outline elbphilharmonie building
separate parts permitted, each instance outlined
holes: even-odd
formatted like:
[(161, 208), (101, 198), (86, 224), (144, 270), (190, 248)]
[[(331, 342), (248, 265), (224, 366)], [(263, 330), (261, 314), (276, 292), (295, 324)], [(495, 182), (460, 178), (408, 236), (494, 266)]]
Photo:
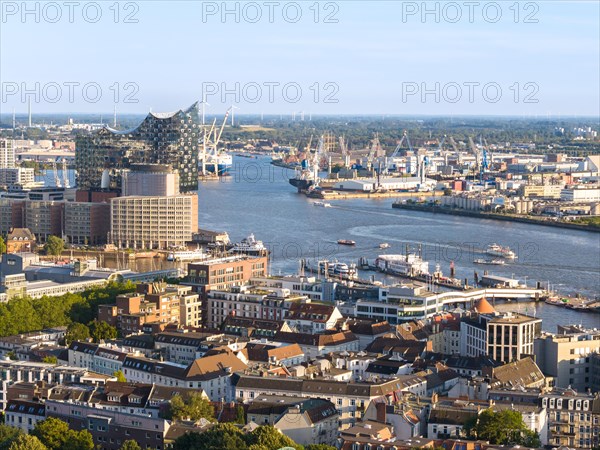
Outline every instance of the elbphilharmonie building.
[(76, 143), (77, 186), (79, 190), (95, 190), (100, 189), (121, 190), (122, 171), (129, 168), (131, 164), (169, 164), (179, 175), (179, 189), (182, 193), (198, 190), (198, 155), (201, 136), (201, 126), (198, 115), (198, 102), (188, 108), (171, 113), (149, 113), (140, 125), (130, 130), (116, 130), (109, 127), (105, 127), (93, 133), (79, 137)]

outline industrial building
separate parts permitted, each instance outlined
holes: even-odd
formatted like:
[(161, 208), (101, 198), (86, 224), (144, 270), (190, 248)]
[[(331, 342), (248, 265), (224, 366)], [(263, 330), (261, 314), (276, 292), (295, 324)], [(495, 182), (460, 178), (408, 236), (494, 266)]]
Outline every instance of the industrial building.
[(382, 178), (378, 180), (377, 178), (359, 179), (347, 179), (336, 182), (333, 188), (339, 190), (370, 192), (380, 189), (387, 190), (405, 190), (428, 189), (433, 189), (436, 183), (434, 180), (426, 179), (423, 180), (418, 177), (405, 177), (400, 178)]

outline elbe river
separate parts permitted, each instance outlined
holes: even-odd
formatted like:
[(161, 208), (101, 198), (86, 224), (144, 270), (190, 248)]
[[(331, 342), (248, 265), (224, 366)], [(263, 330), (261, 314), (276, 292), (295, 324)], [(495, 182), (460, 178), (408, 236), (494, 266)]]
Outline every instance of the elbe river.
[[(454, 262), (457, 277), (473, 283), (474, 271), (481, 275), (485, 269), (491, 274), (514, 278), (533, 286), (539, 282), (563, 294), (579, 294), (591, 298), (600, 295), (600, 233), (507, 222), (393, 209), (393, 199), (355, 199), (330, 201), (332, 208), (315, 207), (312, 200), (298, 193), (288, 182), (294, 171), (271, 165), (268, 157), (251, 158), (235, 157), (231, 175), (218, 181), (199, 182), (199, 228), (228, 232), (232, 241), (236, 242), (252, 233), (271, 250), (271, 274), (298, 273), (300, 258), (337, 260), (350, 264), (363, 257), (373, 260), (381, 253), (404, 254), (407, 245), (415, 252), (420, 246), (423, 258), (430, 262), (430, 272), (438, 264), (445, 275), (449, 274), (450, 262)], [(545, 330), (555, 331), (558, 323), (577, 324), (600, 329), (600, 315), (573, 311), (545, 304), (522, 303), (518, 305), (514, 303), (496, 305), (497, 309), (518, 311), (543, 318)], [(472, 263), (477, 258), (488, 258), (483, 251), (492, 243), (508, 246), (517, 253), (518, 259), (503, 266), (483, 266)], [(337, 245), (338, 238), (356, 240), (356, 247)], [(392, 283), (395, 279), (376, 274), (378, 279)], [(391, 247), (383, 251), (377, 247), (385, 241)], [(363, 272), (361, 278), (372, 276), (375, 272)], [(51, 184), (52, 176), (49, 172), (46, 177)]]

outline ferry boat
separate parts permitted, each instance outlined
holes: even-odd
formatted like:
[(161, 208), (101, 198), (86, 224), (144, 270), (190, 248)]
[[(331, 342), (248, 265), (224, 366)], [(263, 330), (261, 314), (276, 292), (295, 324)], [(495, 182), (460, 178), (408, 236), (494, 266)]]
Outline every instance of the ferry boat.
[(475, 259), (474, 262), (475, 264), (490, 265), (504, 265), (505, 261), (501, 259), (494, 259), (490, 260), (482, 259)]
[(508, 247), (503, 247), (495, 243), (488, 246), (486, 250), (486, 254), (493, 256), (497, 256), (509, 259), (515, 259), (517, 258), (514, 252)]
[(197, 249), (189, 251), (178, 251), (172, 252), (167, 255), (167, 261), (195, 261), (207, 259), (210, 255), (204, 252), (201, 248), (197, 248)]
[(429, 263), (416, 254), (410, 253), (403, 255), (398, 254), (394, 255), (379, 255), (375, 261), (375, 268), (383, 272), (396, 275), (407, 276), (416, 276), (429, 274)]
[(249, 236), (245, 238), (240, 242), (234, 244), (231, 250), (236, 253), (255, 254), (262, 254), (267, 252), (267, 249), (263, 242), (255, 238), (254, 234), (250, 234)]
[(356, 265), (343, 263), (336, 260), (332, 261), (324, 260), (318, 261), (318, 263), (314, 264), (307, 260), (303, 260), (303, 265), (307, 270), (321, 274), (332, 276), (337, 276), (345, 278), (357, 278), (357, 272)]
[(352, 246), (356, 245), (356, 242), (352, 240), (341, 239), (336, 242), (340, 245)]
[(314, 201), (313, 204), (314, 206), (325, 207), (330, 207), (333, 206), (329, 203), (318, 201)]
[(379, 246), (380, 249), (386, 249), (390, 247), (390, 244), (386, 242), (382, 243), (380, 243)]

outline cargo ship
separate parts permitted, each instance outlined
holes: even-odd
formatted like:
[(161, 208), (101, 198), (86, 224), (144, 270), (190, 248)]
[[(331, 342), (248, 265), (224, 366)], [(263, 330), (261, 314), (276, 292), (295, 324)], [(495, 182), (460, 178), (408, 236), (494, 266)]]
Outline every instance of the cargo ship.
[[(220, 176), (227, 176), (230, 172), (233, 165), (233, 159), (231, 155), (223, 151), (218, 153), (216, 160), (216, 164), (214, 155), (207, 154), (206, 163), (205, 161), (203, 165), (202, 156), (200, 154), (199, 165), (200, 168), (204, 167), (207, 173), (216, 174)], [(216, 171), (214, 170), (216, 165)]]

